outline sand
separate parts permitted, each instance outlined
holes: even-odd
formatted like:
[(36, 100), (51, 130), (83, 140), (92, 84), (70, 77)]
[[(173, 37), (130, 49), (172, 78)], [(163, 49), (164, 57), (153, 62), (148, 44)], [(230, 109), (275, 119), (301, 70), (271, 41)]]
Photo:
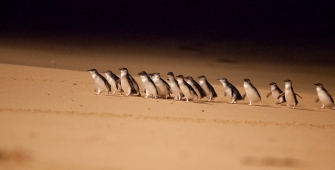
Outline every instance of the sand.
[[(335, 94), (334, 67), (328, 66), (285, 62), (285, 58), (264, 60), (268, 56), (249, 55), (247, 50), (243, 52), (230, 51), (230, 46), (211, 43), (204, 44), (185, 42), (171, 43), (161, 42), (129, 43), (120, 41), (106, 45), (97, 43), (92, 45), (73, 41), (59, 41), (53, 42), (18, 40), (5, 40), (0, 44), (0, 94), (0, 169), (176, 169), (335, 169), (335, 111), (328, 108), (320, 109), (321, 103), (314, 103), (317, 98), (314, 83), (321, 81), (330, 93)], [(118, 74), (118, 67), (127, 67), (136, 80), (141, 83), (137, 73), (144, 70), (148, 72), (161, 72), (163, 79), (168, 70), (178, 74), (196, 76), (205, 75), (219, 95), (213, 102), (205, 102), (205, 99), (198, 103), (159, 99), (144, 99), (144, 97), (113, 95), (106, 96), (105, 92), (94, 96), (93, 81), (90, 74), (86, 70), (93, 68), (103, 71), (109, 69)], [(243, 93), (243, 78), (249, 78), (258, 89), (262, 97), (263, 106), (248, 106), (248, 100), (241, 101), (236, 104), (229, 104), (230, 99), (223, 96), (223, 88), (216, 78), (225, 77)], [(275, 81), (283, 89), (285, 78), (291, 78), (296, 92), (302, 96), (296, 109), (289, 109), (285, 105), (275, 104), (274, 99), (265, 97), (270, 90), (269, 83)]]

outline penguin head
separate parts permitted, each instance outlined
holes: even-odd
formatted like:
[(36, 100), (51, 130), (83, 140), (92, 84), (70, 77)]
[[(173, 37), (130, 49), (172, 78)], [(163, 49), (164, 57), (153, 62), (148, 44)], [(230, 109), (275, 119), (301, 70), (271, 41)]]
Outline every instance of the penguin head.
[(148, 77), (150, 77), (152, 80), (154, 77), (154, 73), (149, 73), (148, 75), (147, 73)]
[(199, 76), (198, 75), (199, 81), (200, 83), (205, 82), (207, 81), (205, 76), (203, 75)]
[(184, 77), (184, 79), (187, 83), (192, 84), (193, 84), (193, 80), (192, 82), (193, 78), (191, 76), (188, 76)]
[(90, 72), (92, 74), (97, 74), (99, 72), (95, 69), (91, 69), (87, 71)]
[(117, 69), (120, 70), (121, 74), (121, 76), (126, 76), (128, 73), (128, 69), (126, 68), (121, 68)]
[(319, 83), (315, 83), (314, 85), (318, 87), (321, 87), (322, 89), (323, 85), (324, 84)]
[(207, 78), (203, 75), (198, 76), (199, 79), (205, 79)]
[(126, 68), (118, 68), (118, 70), (123, 71), (129, 72), (128, 71), (128, 69)]
[(139, 75), (146, 75), (148, 74), (144, 71), (142, 71), (137, 74)]
[(270, 85), (276, 85), (276, 83), (275, 82), (271, 82), (271, 83), (268, 84)]
[(160, 73), (156, 72), (155, 74), (154, 72), (154, 75), (160, 78)]
[(160, 74), (158, 73), (152, 73), (151, 79), (160, 79)]
[(102, 72), (106, 75), (112, 75), (113, 74), (112, 71), (108, 70), (104, 72)]
[(246, 78), (242, 80), (244, 80), (244, 82), (249, 83), (251, 83), (250, 79)]
[(142, 71), (139, 73), (138, 74), (142, 79), (146, 79), (149, 78), (148, 74), (144, 71)]
[(167, 75), (173, 76), (175, 75), (171, 72), (168, 72)]
[(220, 79), (216, 79), (218, 80), (222, 83), (227, 83), (228, 82), (226, 78), (218, 78)]
[(180, 82), (184, 80), (184, 76), (182, 75), (177, 75), (176, 78), (178, 82)]
[(285, 84), (285, 88), (290, 88), (292, 85), (292, 81), (290, 79), (286, 79), (285, 81), (284, 79)]
[(183, 78), (186, 80), (192, 80), (194, 79), (190, 76), (187, 76)]

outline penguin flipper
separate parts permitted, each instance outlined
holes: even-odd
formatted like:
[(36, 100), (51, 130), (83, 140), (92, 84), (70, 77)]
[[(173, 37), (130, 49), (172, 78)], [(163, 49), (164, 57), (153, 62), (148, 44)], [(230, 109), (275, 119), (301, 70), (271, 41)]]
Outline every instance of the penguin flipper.
[(302, 97), (298, 94), (295, 93), (293, 94), (301, 98), (302, 100)]
[(217, 97), (218, 97), (218, 96), (215, 90), (212, 85), (208, 83), (210, 91), (212, 91), (212, 98)]
[(246, 94), (245, 92), (242, 96), (242, 100), (244, 100), (246, 96)]
[(277, 98), (278, 99), (286, 94), (285, 93), (284, 91), (283, 93), (279, 94)]
[(115, 84), (121, 84), (121, 79), (117, 79), (115, 82)]
[(319, 98), (317, 98), (315, 102), (318, 103), (319, 102)]
[(268, 98), (272, 93), (273, 92), (269, 92), (266, 96)]
[(236, 100), (242, 100), (242, 97), (238, 90), (236, 92), (235, 90)]
[(134, 94), (139, 93), (138, 95), (140, 96), (141, 94), (140, 95), (140, 90), (138, 85), (134, 78), (129, 74), (128, 79), (129, 77), (130, 82), (129, 80), (129, 83), (131, 87), (131, 93), (136, 93)]
[(170, 86), (165, 80), (161, 78), (162, 81), (165, 85), (170, 92)]
[(224, 96), (226, 97), (227, 96), (227, 92), (224, 92)]
[(195, 93), (193, 94), (196, 95), (198, 97), (199, 97), (196, 92), (193, 88), (192, 86), (187, 83), (184, 84), (189, 88), (187, 89), (191, 89), (189, 90), (193, 92), (191, 93)]

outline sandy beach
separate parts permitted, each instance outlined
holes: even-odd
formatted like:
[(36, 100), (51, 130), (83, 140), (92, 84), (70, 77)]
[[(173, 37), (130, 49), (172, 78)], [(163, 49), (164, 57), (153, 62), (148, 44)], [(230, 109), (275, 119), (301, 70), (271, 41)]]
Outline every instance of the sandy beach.
[[(105, 44), (97, 42), (89, 43), (69, 39), (64, 41), (1, 39), (0, 48), (0, 130), (0, 169), (81, 169), (109, 169), (243, 169), (335, 169), (335, 111), (329, 108), (320, 109), (322, 103), (316, 103), (317, 96), (314, 83), (321, 82), (331, 94), (335, 95), (335, 71), (332, 64), (321, 58), (314, 60), (307, 55), (316, 55), (319, 51), (297, 49), (290, 51), (278, 46), (262, 47), (229, 43), (180, 41), (145, 41), (135, 40), (131, 42), (118, 40)], [(119, 75), (119, 67), (126, 67), (141, 86), (141, 81), (137, 74), (141, 71), (158, 72), (166, 79), (166, 73), (171, 70), (176, 75), (194, 76), (205, 75), (218, 94), (214, 101), (207, 103), (204, 98), (198, 103), (179, 101), (171, 99), (147, 99), (135, 96), (108, 95), (104, 92), (99, 95), (94, 95), (93, 80), (87, 69), (96, 68), (99, 72), (110, 70)], [(230, 99), (224, 96), (224, 90), (217, 78), (225, 77), (243, 94), (243, 79), (248, 77), (261, 94), (263, 105), (248, 106), (248, 100), (240, 101), (236, 104), (229, 104)], [(284, 104), (276, 104), (273, 98), (266, 98), (266, 94), (270, 92), (269, 82), (276, 82), (280, 88), (284, 89), (284, 79), (291, 79), (296, 93), (302, 96), (296, 109), (290, 109)]]

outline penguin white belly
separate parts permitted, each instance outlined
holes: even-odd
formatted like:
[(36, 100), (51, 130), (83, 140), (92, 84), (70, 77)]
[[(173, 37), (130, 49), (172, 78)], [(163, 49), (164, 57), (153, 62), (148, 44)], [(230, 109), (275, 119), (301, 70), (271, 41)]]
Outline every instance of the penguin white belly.
[(296, 105), (297, 104), (295, 100), (293, 92), (290, 90), (285, 90), (285, 96), (287, 104), (292, 105)]
[(167, 88), (164, 83), (160, 82), (159, 82), (154, 83), (156, 84), (157, 90), (159, 95), (163, 97), (166, 97), (169, 93), (169, 92)]
[(276, 100), (281, 103), (282, 101), (283, 103), (283, 97), (281, 97), (278, 99), (277, 99), (280, 94), (279, 93), (277, 90), (273, 90), (272, 93), (272, 97)]
[(233, 98), (232, 89), (227, 87), (226, 89), (225, 87), (225, 91), (227, 95), (231, 98)]
[(260, 101), (260, 99), (256, 90), (254, 89), (249, 85), (244, 84), (244, 86), (246, 93), (247, 98), (248, 96), (249, 101), (256, 102)]
[(193, 99), (193, 95), (194, 96), (190, 90), (188, 89), (186, 85), (181, 85), (180, 88), (182, 92), (185, 96), (185, 97), (189, 99)]
[(157, 92), (155, 87), (152, 83), (148, 82), (145, 82), (143, 83), (146, 89), (146, 93), (147, 97), (151, 95), (156, 98), (157, 96)]
[(250, 101), (255, 102), (261, 101), (259, 99), (258, 93), (253, 89), (250, 89), (246, 91), (246, 94)]
[(129, 83), (126, 78), (121, 78), (121, 86), (123, 90), (127, 95), (131, 93), (131, 88)]
[(104, 90), (108, 90), (106, 88), (106, 86), (103, 80), (98, 78), (95, 79), (95, 84), (98, 91), (99, 92), (100, 92)]
[(171, 90), (174, 95), (180, 95), (180, 90), (178, 86), (174, 83), (172, 84), (170, 84), (170, 86)]
[(322, 104), (327, 105), (325, 106), (333, 105), (333, 104), (330, 98), (326, 92), (325, 94), (325, 92), (320, 90), (319, 92), (318, 90), (318, 94), (319, 100), (320, 100)]
[(115, 79), (109, 78), (108, 77), (108, 81), (111, 86), (112, 91), (116, 91), (117, 89), (116, 84), (114, 80)]
[(205, 93), (207, 98), (211, 98), (212, 96), (211, 95), (211, 91), (210, 93), (209, 89), (205, 83), (206, 82), (201, 83), (203, 82), (200, 82), (200, 86), (201, 86)]

